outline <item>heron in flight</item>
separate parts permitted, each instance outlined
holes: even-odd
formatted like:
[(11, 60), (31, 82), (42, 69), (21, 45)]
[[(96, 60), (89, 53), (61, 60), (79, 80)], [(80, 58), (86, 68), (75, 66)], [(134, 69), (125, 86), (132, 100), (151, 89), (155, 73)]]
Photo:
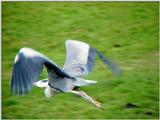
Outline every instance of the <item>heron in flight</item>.
[[(80, 90), (80, 86), (85, 86), (96, 83), (96, 81), (83, 79), (82, 76), (86, 76), (92, 69), (94, 65), (94, 60), (96, 55), (98, 55), (101, 60), (112, 70), (114, 74), (118, 75), (120, 72), (117, 66), (114, 64), (107, 58), (95, 49), (88, 45), (87, 43), (75, 40), (66, 40), (65, 44), (66, 46), (66, 52), (67, 54), (65, 63), (63, 68), (61, 69), (60, 67), (47, 57), (40, 53), (30, 48), (21, 48), (18, 54), (16, 55), (13, 68), (12, 74), (11, 87), (10, 85), (12, 95), (22, 95), (26, 94), (32, 90), (30, 89), (34, 86), (45, 88), (44, 91), (46, 97), (50, 97), (55, 95), (55, 93), (73, 93), (80, 96), (84, 98), (97, 107), (102, 108), (102, 105), (91, 97), (87, 95), (84, 91)], [(38, 80), (43, 68), (44, 65), (47, 69), (48, 75), (46, 79), (37, 81)]]

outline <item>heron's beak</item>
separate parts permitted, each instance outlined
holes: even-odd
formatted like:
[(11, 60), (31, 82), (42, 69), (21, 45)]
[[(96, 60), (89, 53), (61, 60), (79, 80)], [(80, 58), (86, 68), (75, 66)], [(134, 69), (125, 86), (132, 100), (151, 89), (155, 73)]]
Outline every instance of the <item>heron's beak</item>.
[(35, 83), (34, 81), (33, 86), (44, 88), (46, 88), (40, 84), (36, 82)]

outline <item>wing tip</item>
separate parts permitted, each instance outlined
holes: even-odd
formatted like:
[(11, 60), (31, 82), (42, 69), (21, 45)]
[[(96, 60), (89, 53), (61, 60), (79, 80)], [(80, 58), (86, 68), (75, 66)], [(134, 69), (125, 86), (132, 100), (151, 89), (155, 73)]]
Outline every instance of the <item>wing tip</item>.
[(11, 88), (10, 93), (11, 96), (16, 96), (17, 95), (22, 96), (27, 94), (31, 91), (30, 90), (22, 91), (23, 90), (18, 91)]

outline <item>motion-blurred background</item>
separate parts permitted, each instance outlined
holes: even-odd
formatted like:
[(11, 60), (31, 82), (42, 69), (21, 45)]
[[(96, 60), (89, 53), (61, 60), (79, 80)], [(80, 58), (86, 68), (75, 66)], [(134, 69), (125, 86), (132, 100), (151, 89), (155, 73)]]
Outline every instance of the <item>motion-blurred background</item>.
[[(150, 118), (154, 119), (158, 118), (159, 105), (158, 84), (159, 77), (158, 74), (159, 70), (158, 63), (159, 48), (158, 39), (158, 2), (2, 2), (2, 119), (21, 118), (91, 118)], [(10, 96), (10, 84), (12, 72), (12, 67), (14, 62), (14, 58), (21, 47), (30, 47), (42, 53), (50, 58), (62, 68), (65, 60), (66, 52), (64, 43), (66, 39), (75, 39), (85, 41), (108, 57), (122, 69), (122, 75), (118, 78), (113, 76), (109, 69), (106, 69), (106, 66), (97, 58), (95, 68), (87, 78), (88, 79), (98, 80), (97, 84), (80, 88), (99, 101), (104, 105), (105, 110), (98, 109), (83, 99), (72, 94), (60, 94), (49, 99), (45, 97), (43, 89), (35, 88), (28, 94), (24, 96)], [(45, 69), (40, 78), (45, 78), (46, 73)]]

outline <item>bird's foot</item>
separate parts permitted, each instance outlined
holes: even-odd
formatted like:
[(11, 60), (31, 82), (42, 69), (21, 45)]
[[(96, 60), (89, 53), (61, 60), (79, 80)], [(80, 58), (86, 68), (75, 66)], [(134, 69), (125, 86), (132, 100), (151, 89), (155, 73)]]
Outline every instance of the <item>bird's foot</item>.
[(93, 104), (97, 107), (99, 108), (104, 109), (104, 108), (101, 103), (95, 100), (94, 101), (92, 104)]
[(72, 91), (72, 93), (74, 93), (78, 95), (79, 95), (84, 98), (95, 106), (99, 108), (104, 109), (104, 108), (101, 103), (95, 100), (84, 92), (85, 91)]

